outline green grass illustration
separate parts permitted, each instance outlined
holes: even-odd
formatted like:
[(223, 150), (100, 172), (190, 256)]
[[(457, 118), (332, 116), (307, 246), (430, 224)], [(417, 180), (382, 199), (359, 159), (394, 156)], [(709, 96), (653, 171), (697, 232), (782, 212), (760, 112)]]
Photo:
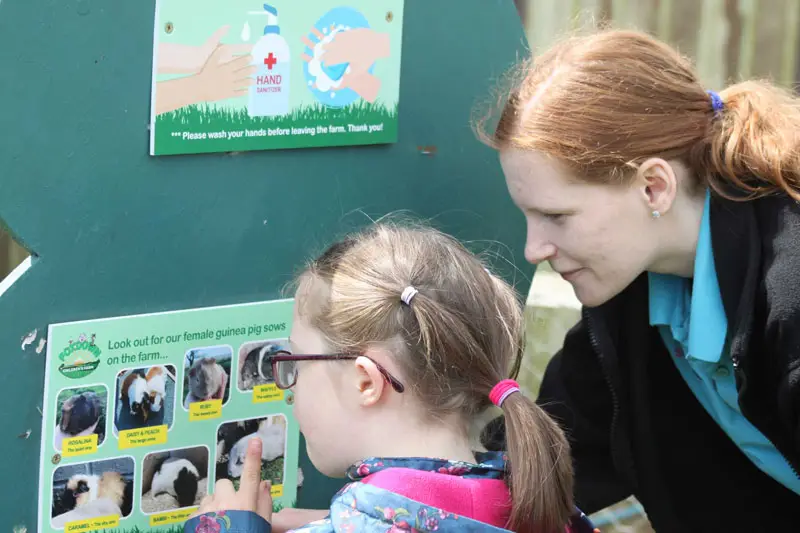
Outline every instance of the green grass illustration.
[[(176, 524), (172, 524), (168, 526), (158, 526), (150, 528), (149, 527), (141, 528), (137, 526), (130, 528), (123, 529), (99, 530), (95, 533), (150, 533), (156, 531), (159, 533), (183, 533), (183, 522)], [(276, 513), (282, 510), (285, 507), (276, 501), (273, 505), (273, 512)], [(291, 508), (295, 507), (296, 503), (294, 500), (289, 506)]]
[[(152, 531), (158, 531), (158, 533), (183, 533), (183, 522), (179, 524), (174, 524), (169, 526), (141, 528), (137, 526), (127, 529), (108, 529), (102, 530), (102, 533), (149, 533)], [(100, 533), (99, 529), (97, 533)]]
[[(291, 148), (338, 145), (377, 144), (391, 142), (396, 139), (398, 110), (397, 104), (390, 107), (361, 101), (343, 108), (330, 108), (317, 104), (293, 110), (290, 114), (277, 117), (250, 117), (245, 109), (228, 109), (205, 104), (188, 106), (156, 117), (156, 154), (164, 154), (254, 150), (272, 148)], [(317, 128), (324, 127), (328, 132), (298, 135), (256, 135), (247, 133), (262, 130)], [(246, 134), (237, 138), (216, 138), (190, 139), (184, 134), (195, 134), (240, 131)], [(351, 131), (350, 126), (364, 125), (383, 125), (383, 130), (371, 132)]]
[(354, 124), (366, 121), (388, 121), (397, 118), (397, 107), (390, 109), (383, 105), (362, 102), (339, 109), (326, 107), (318, 104), (294, 110), (288, 115), (276, 117), (250, 117), (245, 109), (234, 110), (205, 105), (193, 105), (157, 116), (157, 127), (163, 124), (186, 126), (225, 126), (229, 129), (247, 127), (251, 129), (285, 127), (298, 127), (324, 125), (328, 122), (339, 122), (344, 119)]

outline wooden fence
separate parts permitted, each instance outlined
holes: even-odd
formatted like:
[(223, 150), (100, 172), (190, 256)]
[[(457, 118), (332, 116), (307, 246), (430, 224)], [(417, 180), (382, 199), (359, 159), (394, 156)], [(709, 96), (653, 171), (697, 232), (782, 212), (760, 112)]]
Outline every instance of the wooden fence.
[(798, 62), (798, 31), (800, 24), (800, 0), (515, 0), (526, 27), (531, 48), (535, 51), (546, 47), (563, 33), (607, 21), (616, 27), (633, 28), (647, 31), (670, 43), (695, 60), (702, 80), (709, 88), (720, 89), (732, 81), (749, 78), (768, 78), (781, 85), (792, 86), (797, 82)]

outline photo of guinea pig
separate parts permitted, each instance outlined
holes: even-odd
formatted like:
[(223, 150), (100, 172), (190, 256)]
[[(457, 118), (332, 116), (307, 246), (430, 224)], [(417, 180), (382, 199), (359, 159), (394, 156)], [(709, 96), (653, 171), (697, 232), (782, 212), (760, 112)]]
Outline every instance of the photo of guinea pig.
[(208, 448), (204, 446), (193, 447), (163, 452), (155, 452), (145, 456), (143, 464), (143, 479), (141, 507), (143, 513), (156, 513), (197, 506), (208, 492)]
[(288, 350), (288, 339), (278, 339), (280, 340), (260, 341), (246, 343), (241, 346), (239, 352), (239, 360), (238, 389), (244, 392), (251, 391), (256, 386), (274, 383), (271, 356), (280, 350)]
[[(166, 394), (166, 383), (169, 372), (164, 366), (152, 366), (147, 372), (145, 376), (147, 391), (149, 398), (149, 403), (151, 412), (159, 412), (163, 405)], [(170, 376), (174, 382), (174, 374)]]
[(185, 358), (184, 395), (183, 407), (188, 410), (192, 403), (220, 399), (224, 405), (229, 398), (231, 365), (232, 361), (232, 351), (229, 346), (198, 349), (188, 351)]
[(248, 444), (253, 439), (260, 439), (262, 443), (262, 480), (270, 480), (273, 486), (282, 484), (284, 477), (284, 458), (286, 450), (286, 441), (287, 421), (283, 415), (274, 415), (268, 417), (227, 423), (220, 426), (217, 436), (216, 471), (216, 479), (230, 479), (238, 490), (239, 480), (243, 472), (244, 460)]
[(155, 365), (157, 366), (122, 370), (117, 377), (117, 388), (114, 430), (117, 431), (164, 425), (171, 426), (173, 418), (175, 387), (175, 367), (171, 365)]
[(88, 463), (62, 466), (53, 473), (53, 502), (51, 512), (52, 528), (62, 528), (68, 523), (73, 521), (112, 515), (119, 515), (122, 519), (131, 513), (133, 498), (133, 474), (134, 464), (132, 458), (125, 457)]
[(98, 434), (97, 445), (101, 445), (105, 438), (105, 430), (108, 390), (104, 385), (95, 385), (65, 389), (58, 394), (56, 404), (56, 426), (54, 430), (54, 447), (57, 452), (61, 452), (63, 447), (63, 440), (75, 437), (81, 437)]
[(131, 417), (141, 422), (141, 425), (146, 425), (150, 410), (149, 409), (150, 398), (147, 389), (147, 383), (145, 375), (139, 370), (130, 370), (124, 374), (120, 388), (120, 399), (123, 403), (123, 407), (127, 408)]

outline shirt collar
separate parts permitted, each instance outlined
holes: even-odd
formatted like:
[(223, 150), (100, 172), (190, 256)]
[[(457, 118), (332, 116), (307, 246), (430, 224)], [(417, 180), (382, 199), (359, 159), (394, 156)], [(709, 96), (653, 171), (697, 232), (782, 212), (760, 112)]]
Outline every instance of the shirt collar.
[(406, 468), (424, 471), (467, 477), (495, 479), (504, 479), (507, 459), (504, 453), (496, 452), (478, 452), (474, 463), (432, 458), (405, 458), (377, 457), (369, 458), (354, 464), (347, 470), (346, 474), (349, 479), (356, 481), (375, 473), (390, 468)]
[(711, 238), (709, 210), (711, 193), (707, 190), (699, 232), (692, 280), (672, 275), (649, 273), (650, 303), (650, 324), (669, 326), (676, 341), (684, 345), (689, 357), (709, 362), (718, 362), (721, 356), (727, 332), (727, 320), (721, 298), (713, 254)]

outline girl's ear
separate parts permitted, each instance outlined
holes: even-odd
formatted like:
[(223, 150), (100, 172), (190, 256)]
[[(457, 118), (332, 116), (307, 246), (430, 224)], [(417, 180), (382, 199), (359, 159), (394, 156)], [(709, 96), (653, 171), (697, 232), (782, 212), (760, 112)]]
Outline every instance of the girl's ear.
[(376, 405), (382, 397), (387, 384), (384, 379), (383, 375), (371, 358), (376, 355), (378, 359), (383, 359), (385, 356), (375, 354), (381, 350), (373, 350), (371, 349), (366, 352), (367, 357), (362, 356), (355, 359), (357, 393), (358, 393), (360, 404), (365, 407)]

